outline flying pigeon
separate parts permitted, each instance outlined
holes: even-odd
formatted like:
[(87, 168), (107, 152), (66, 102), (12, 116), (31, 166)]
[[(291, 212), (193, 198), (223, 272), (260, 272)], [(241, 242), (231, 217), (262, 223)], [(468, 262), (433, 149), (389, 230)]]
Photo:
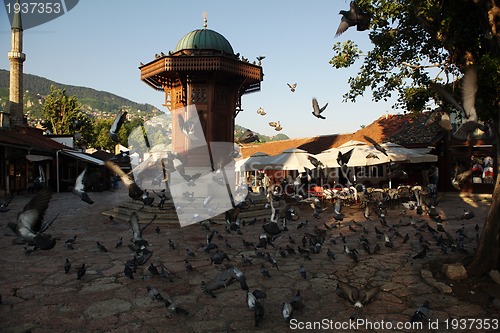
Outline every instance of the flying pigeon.
[(354, 150), (354, 148), (345, 153), (341, 153), (340, 150), (337, 157), (337, 161), (340, 166), (348, 165), (347, 164), (351, 157)]
[(451, 104), (462, 113), (464, 119), (461, 125), (453, 134), (454, 138), (461, 141), (467, 141), (469, 134), (473, 133), (478, 128), (484, 131), (486, 130), (486, 126), (478, 122), (478, 119), (475, 106), (476, 93), (478, 88), (478, 80), (476, 71), (472, 66), (466, 70), (462, 80), (462, 106), (458, 103), (452, 94), (447, 91), (444, 87), (437, 83), (431, 84), (431, 88), (435, 90), (445, 101)]
[(320, 109), (318, 102), (316, 98), (312, 98), (312, 102), (313, 110), (312, 114), (316, 117), (322, 119), (326, 119), (325, 117), (320, 114), (325, 110), (328, 105), (328, 103), (327, 103), (322, 107)]
[(319, 168), (323, 168), (324, 166), (324, 164), (319, 160), (313, 156), (312, 155), (308, 155), (308, 159), (314, 167)]
[(266, 56), (262, 55), (258, 56), (256, 58), (258, 62), (258, 66), (261, 66), (262, 60), (266, 58)]
[(22, 212), (18, 213), (17, 219), (17, 223), (8, 223), (9, 228), (16, 233), (17, 237), (13, 242), (17, 244), (22, 244), (26, 242), (30, 245), (33, 245), (43, 250), (48, 250), (54, 247), (56, 242), (55, 239), (48, 235), (42, 234), (56, 218), (49, 222), (45, 222), (43, 218), (51, 199), (52, 193), (48, 188), (44, 188), (37, 193), (24, 207)]
[(118, 135), (118, 133), (125, 120), (127, 116), (127, 112), (125, 111), (120, 111), (115, 118), (115, 119), (109, 131), (111, 139), (115, 142), (118, 143), (120, 142)]
[(196, 136), (195, 129), (195, 124), (193, 120), (189, 119), (185, 121), (182, 115), (179, 114), (178, 117), (179, 126), (183, 134), (188, 138), (194, 141), (198, 140), (198, 137)]
[(149, 197), (148, 192), (141, 189), (130, 176), (123, 171), (117, 164), (113, 162), (108, 160), (109, 161), (105, 161), (105, 165), (112, 171), (117, 174), (128, 189), (130, 199), (141, 201), (146, 205), (150, 206), (155, 198)]
[(444, 111), (439, 107), (431, 113), (425, 123), (425, 126), (429, 126), (437, 121), (439, 125), (443, 130), (448, 131), (448, 132), (452, 130), (452, 125), (450, 121), (450, 117), (448, 113)]
[(355, 311), (350, 317), (350, 319), (356, 320), (365, 305), (369, 304), (377, 295), (379, 291), (378, 287), (366, 288), (359, 289), (346, 283), (339, 280), (336, 288), (337, 295), (346, 299), (355, 307)]
[(365, 140), (366, 140), (372, 144), (374, 148), (383, 153), (384, 155), (388, 156), (386, 149), (384, 148), (373, 139), (371, 137), (367, 136), (363, 136)]
[(248, 129), (236, 140), (237, 143), (242, 144), (246, 144), (257, 141), (258, 142), (260, 142), (260, 140), (258, 136), (252, 131)]
[(472, 170), (468, 170), (458, 174), (458, 168), (455, 173), (455, 177), (451, 181), (454, 188), (458, 190), (461, 190), (460, 185), (466, 181), (472, 174), (473, 171)]
[(72, 191), (73, 193), (81, 198), (81, 200), (89, 204), (93, 204), (94, 202), (88, 195), (86, 191), (85, 192), (86, 184), (86, 180), (87, 168), (85, 168), (76, 179), (75, 184)]
[(291, 84), (287, 83), (287, 86), (290, 88), (291, 92), (295, 92), (297, 85), (297, 83)]
[(262, 116), (266, 115), (266, 113), (262, 107), (259, 107), (258, 111), (257, 109), (257, 114), (262, 115)]
[(350, 27), (356, 26), (358, 31), (364, 31), (368, 29), (370, 24), (370, 16), (366, 13), (365, 13), (355, 5), (354, 1), (350, 1), (350, 11), (341, 10), (338, 15), (342, 15), (341, 22), (338, 27), (335, 36), (336, 37), (340, 36), (343, 33)]

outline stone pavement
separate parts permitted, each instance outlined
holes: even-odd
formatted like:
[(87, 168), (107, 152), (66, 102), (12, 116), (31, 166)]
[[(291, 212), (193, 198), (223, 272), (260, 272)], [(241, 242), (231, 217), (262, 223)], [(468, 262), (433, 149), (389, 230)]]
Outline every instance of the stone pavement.
[[(261, 221), (252, 226), (243, 226), (241, 235), (225, 232), (223, 224), (210, 226), (229, 242), (231, 248), (224, 248), (224, 241), (216, 236), (216, 244), (232, 258), (230, 262), (245, 273), (249, 287), (266, 291), (267, 297), (262, 302), (266, 314), (258, 328), (254, 328), (253, 313), (246, 307), (245, 294), (236, 283), (215, 292), (216, 299), (201, 293), (200, 282), (209, 280), (224, 268), (212, 265), (207, 254), (200, 249), (206, 241), (207, 232), (199, 224), (182, 228), (169, 225), (159, 225), (160, 233), (156, 233), (154, 224), (147, 228), (143, 235), (149, 242), (154, 255), (146, 265), (139, 267), (133, 281), (123, 275), (124, 262), (131, 258), (131, 251), (126, 247), (132, 235), (129, 224), (109, 219), (101, 213), (129, 199), (123, 188), (114, 192), (89, 193), (96, 204), (89, 206), (70, 193), (55, 193), (46, 216), (49, 220), (59, 213), (57, 219), (47, 232), (60, 239), (54, 249), (26, 254), (22, 245), (12, 244), (13, 233), (5, 228), (33, 195), (17, 196), (10, 205), (10, 211), (0, 215), (0, 296), (0, 332), (288, 332), (307, 322), (321, 322), (331, 329), (347, 321), (354, 308), (346, 301), (335, 294), (337, 280), (348, 281), (355, 286), (376, 286), (381, 289), (374, 301), (366, 306), (360, 317), (371, 323), (372, 327), (360, 326), (357, 331), (378, 332), (455, 332), (476, 330), (451, 329), (452, 319), (481, 318), (500, 319), (499, 311), (490, 301), (495, 297), (500, 298), (497, 285), (486, 278), (475, 284), (447, 280), (440, 272), (441, 263), (463, 261), (467, 255), (459, 252), (443, 254), (429, 231), (421, 230), (422, 240), (430, 242), (430, 249), (424, 259), (412, 259), (423, 247), (412, 226), (396, 227), (402, 236), (409, 232), (410, 240), (404, 245), (400, 237), (394, 237), (394, 249), (386, 248), (382, 239), (380, 254), (369, 255), (363, 251), (359, 239), (363, 235), (369, 239), (372, 247), (377, 243), (374, 227), (392, 234), (388, 227), (383, 227), (373, 214), (372, 221), (366, 221), (358, 207), (344, 207), (346, 217), (340, 227), (327, 231), (327, 239), (319, 254), (310, 254), (311, 261), (296, 253), (282, 259), (274, 248), (265, 249), (278, 261), (279, 271), (266, 262), (272, 278), (260, 275), (260, 267), (264, 260), (256, 256), (253, 248), (244, 247), (242, 239), (256, 243), (262, 231)], [(442, 217), (450, 219), (443, 225), (453, 235), (463, 225), (467, 236), (465, 248), (471, 255), (476, 245), (474, 226), (478, 223), (481, 228), (489, 204), (487, 200), (474, 200), (446, 194), (439, 205)], [(298, 242), (290, 245), (297, 249), (305, 232), (314, 233), (315, 228), (325, 229), (324, 223), (333, 224), (331, 206), (319, 220), (313, 218), (309, 207), (301, 206), (301, 219), (290, 223), (288, 232), (274, 242), (277, 248), (289, 244), (288, 235)], [(439, 330), (429, 329), (426, 321), (422, 330), (396, 329), (397, 322), (408, 323), (417, 306), (426, 300), (431, 304), (429, 318), (433, 323), (439, 320)], [(290, 328), (281, 317), (281, 303), (291, 300), (296, 291), (300, 289), (305, 307), (294, 314), (296, 326)], [(173, 299), (190, 312), (187, 316), (172, 314), (160, 303), (151, 301), (145, 287), (149, 285), (155, 287), (163, 296)], [(387, 219), (390, 225), (422, 218), (425, 222), (415, 222), (420, 227), (430, 220), (426, 214), (419, 216), (413, 210), (402, 216), (400, 208), (389, 210)], [(163, 264), (174, 274), (172, 282), (150, 274), (147, 268), (150, 263)], [(344, 252), (340, 234), (346, 237), (346, 245), (359, 251), (359, 263), (354, 263)], [(186, 248), (194, 251), (197, 256), (189, 259), (196, 271), (185, 272)], [(453, 219), (461, 215), (463, 208), (473, 209), (476, 217), (469, 221)], [(76, 280), (76, 267), (87, 264), (87, 272), (81, 280)], [(254, 258), (252, 265), (243, 265), (240, 261), (241, 253)], [(77, 239), (72, 250), (65, 246), (64, 241), (76, 235)], [(69, 274), (64, 273), (63, 266), (67, 257), (73, 265)], [(307, 271), (307, 279), (302, 279), (297, 269), (302, 263)], [(98, 252), (96, 241), (105, 245), (110, 252)], [(355, 224), (351, 220), (359, 221), (369, 232), (368, 236)], [(116, 242), (122, 236), (124, 240), (124, 247), (115, 249)], [(307, 218), (310, 223), (298, 230), (297, 224)], [(327, 258), (327, 249), (334, 251), (336, 259)], [(169, 249), (169, 238), (177, 245), (175, 250)], [(438, 289), (425, 281), (438, 282)], [(354, 331), (350, 328), (330, 331)], [(357, 232), (349, 230), (350, 224)]]

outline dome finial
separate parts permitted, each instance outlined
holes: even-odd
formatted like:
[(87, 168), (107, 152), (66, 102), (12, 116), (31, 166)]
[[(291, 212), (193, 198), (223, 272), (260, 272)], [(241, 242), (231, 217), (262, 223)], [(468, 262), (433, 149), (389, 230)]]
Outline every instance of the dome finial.
[(203, 26), (205, 30), (207, 27), (207, 17), (208, 15), (206, 11), (203, 11), (202, 15), (203, 19), (203, 23), (204, 21)]

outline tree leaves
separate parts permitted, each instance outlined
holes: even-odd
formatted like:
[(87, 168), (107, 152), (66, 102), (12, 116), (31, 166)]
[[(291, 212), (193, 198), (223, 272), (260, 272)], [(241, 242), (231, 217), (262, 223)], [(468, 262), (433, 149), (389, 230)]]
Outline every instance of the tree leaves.
[[(475, 65), (481, 78), (477, 99), (478, 114), (484, 119), (492, 117), (500, 104), (500, 69), (499, 52), (500, 38), (498, 34), (488, 34), (492, 30), (491, 23), (488, 19), (488, 6), (496, 6), (494, 2), (488, 1), (475, 2), (464, 0), (449, 1), (435, 0), (403, 0), (397, 1), (375, 0), (357, 0), (355, 4), (370, 14), (372, 20), (370, 38), (374, 48), (365, 54), (358, 75), (349, 79), (350, 90), (344, 95), (345, 100), (354, 101), (368, 89), (372, 90), (374, 101), (385, 100), (395, 92), (399, 95), (395, 107), (402, 107), (411, 111), (421, 111), (432, 98), (433, 94), (427, 92), (430, 83), (440, 75), (448, 81), (458, 78), (468, 65)], [(362, 52), (352, 40), (336, 43), (333, 48), (334, 54), (329, 63), (336, 69), (354, 66)]]

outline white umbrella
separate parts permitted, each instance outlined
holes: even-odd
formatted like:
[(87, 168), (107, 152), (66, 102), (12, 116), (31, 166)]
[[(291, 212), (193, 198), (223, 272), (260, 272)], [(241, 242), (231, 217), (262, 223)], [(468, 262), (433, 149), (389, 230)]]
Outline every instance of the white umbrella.
[(338, 147), (339, 151), (343, 154), (345, 154), (352, 150), (353, 150), (350, 158), (347, 164), (348, 167), (365, 166), (375, 165), (382, 164), (397, 161), (401, 161), (406, 160), (406, 157), (394, 154), (390, 154), (386, 155), (381, 152), (372, 146), (364, 142), (351, 140)]
[(433, 162), (437, 162), (438, 158), (436, 155), (430, 154), (423, 154), (415, 150), (403, 147), (403, 146), (390, 142), (380, 145), (385, 148), (389, 154), (405, 155), (410, 163), (418, 163)]
[(263, 169), (267, 166), (269, 165), (270, 155), (267, 154), (263, 152), (258, 152), (253, 154), (249, 157), (242, 160), (236, 162), (236, 170), (245, 171), (253, 171)]
[(340, 167), (340, 166), (337, 161), (339, 150), (338, 148), (331, 148), (329, 149), (313, 156), (323, 163), (326, 167), (331, 168), (335, 168)]
[(304, 150), (295, 148), (291, 148), (284, 151), (276, 155), (269, 158), (269, 166), (272, 168), (278, 168), (284, 170), (297, 170), (301, 172), (305, 172), (305, 168), (311, 169), (315, 168), (308, 158), (310, 154)]

